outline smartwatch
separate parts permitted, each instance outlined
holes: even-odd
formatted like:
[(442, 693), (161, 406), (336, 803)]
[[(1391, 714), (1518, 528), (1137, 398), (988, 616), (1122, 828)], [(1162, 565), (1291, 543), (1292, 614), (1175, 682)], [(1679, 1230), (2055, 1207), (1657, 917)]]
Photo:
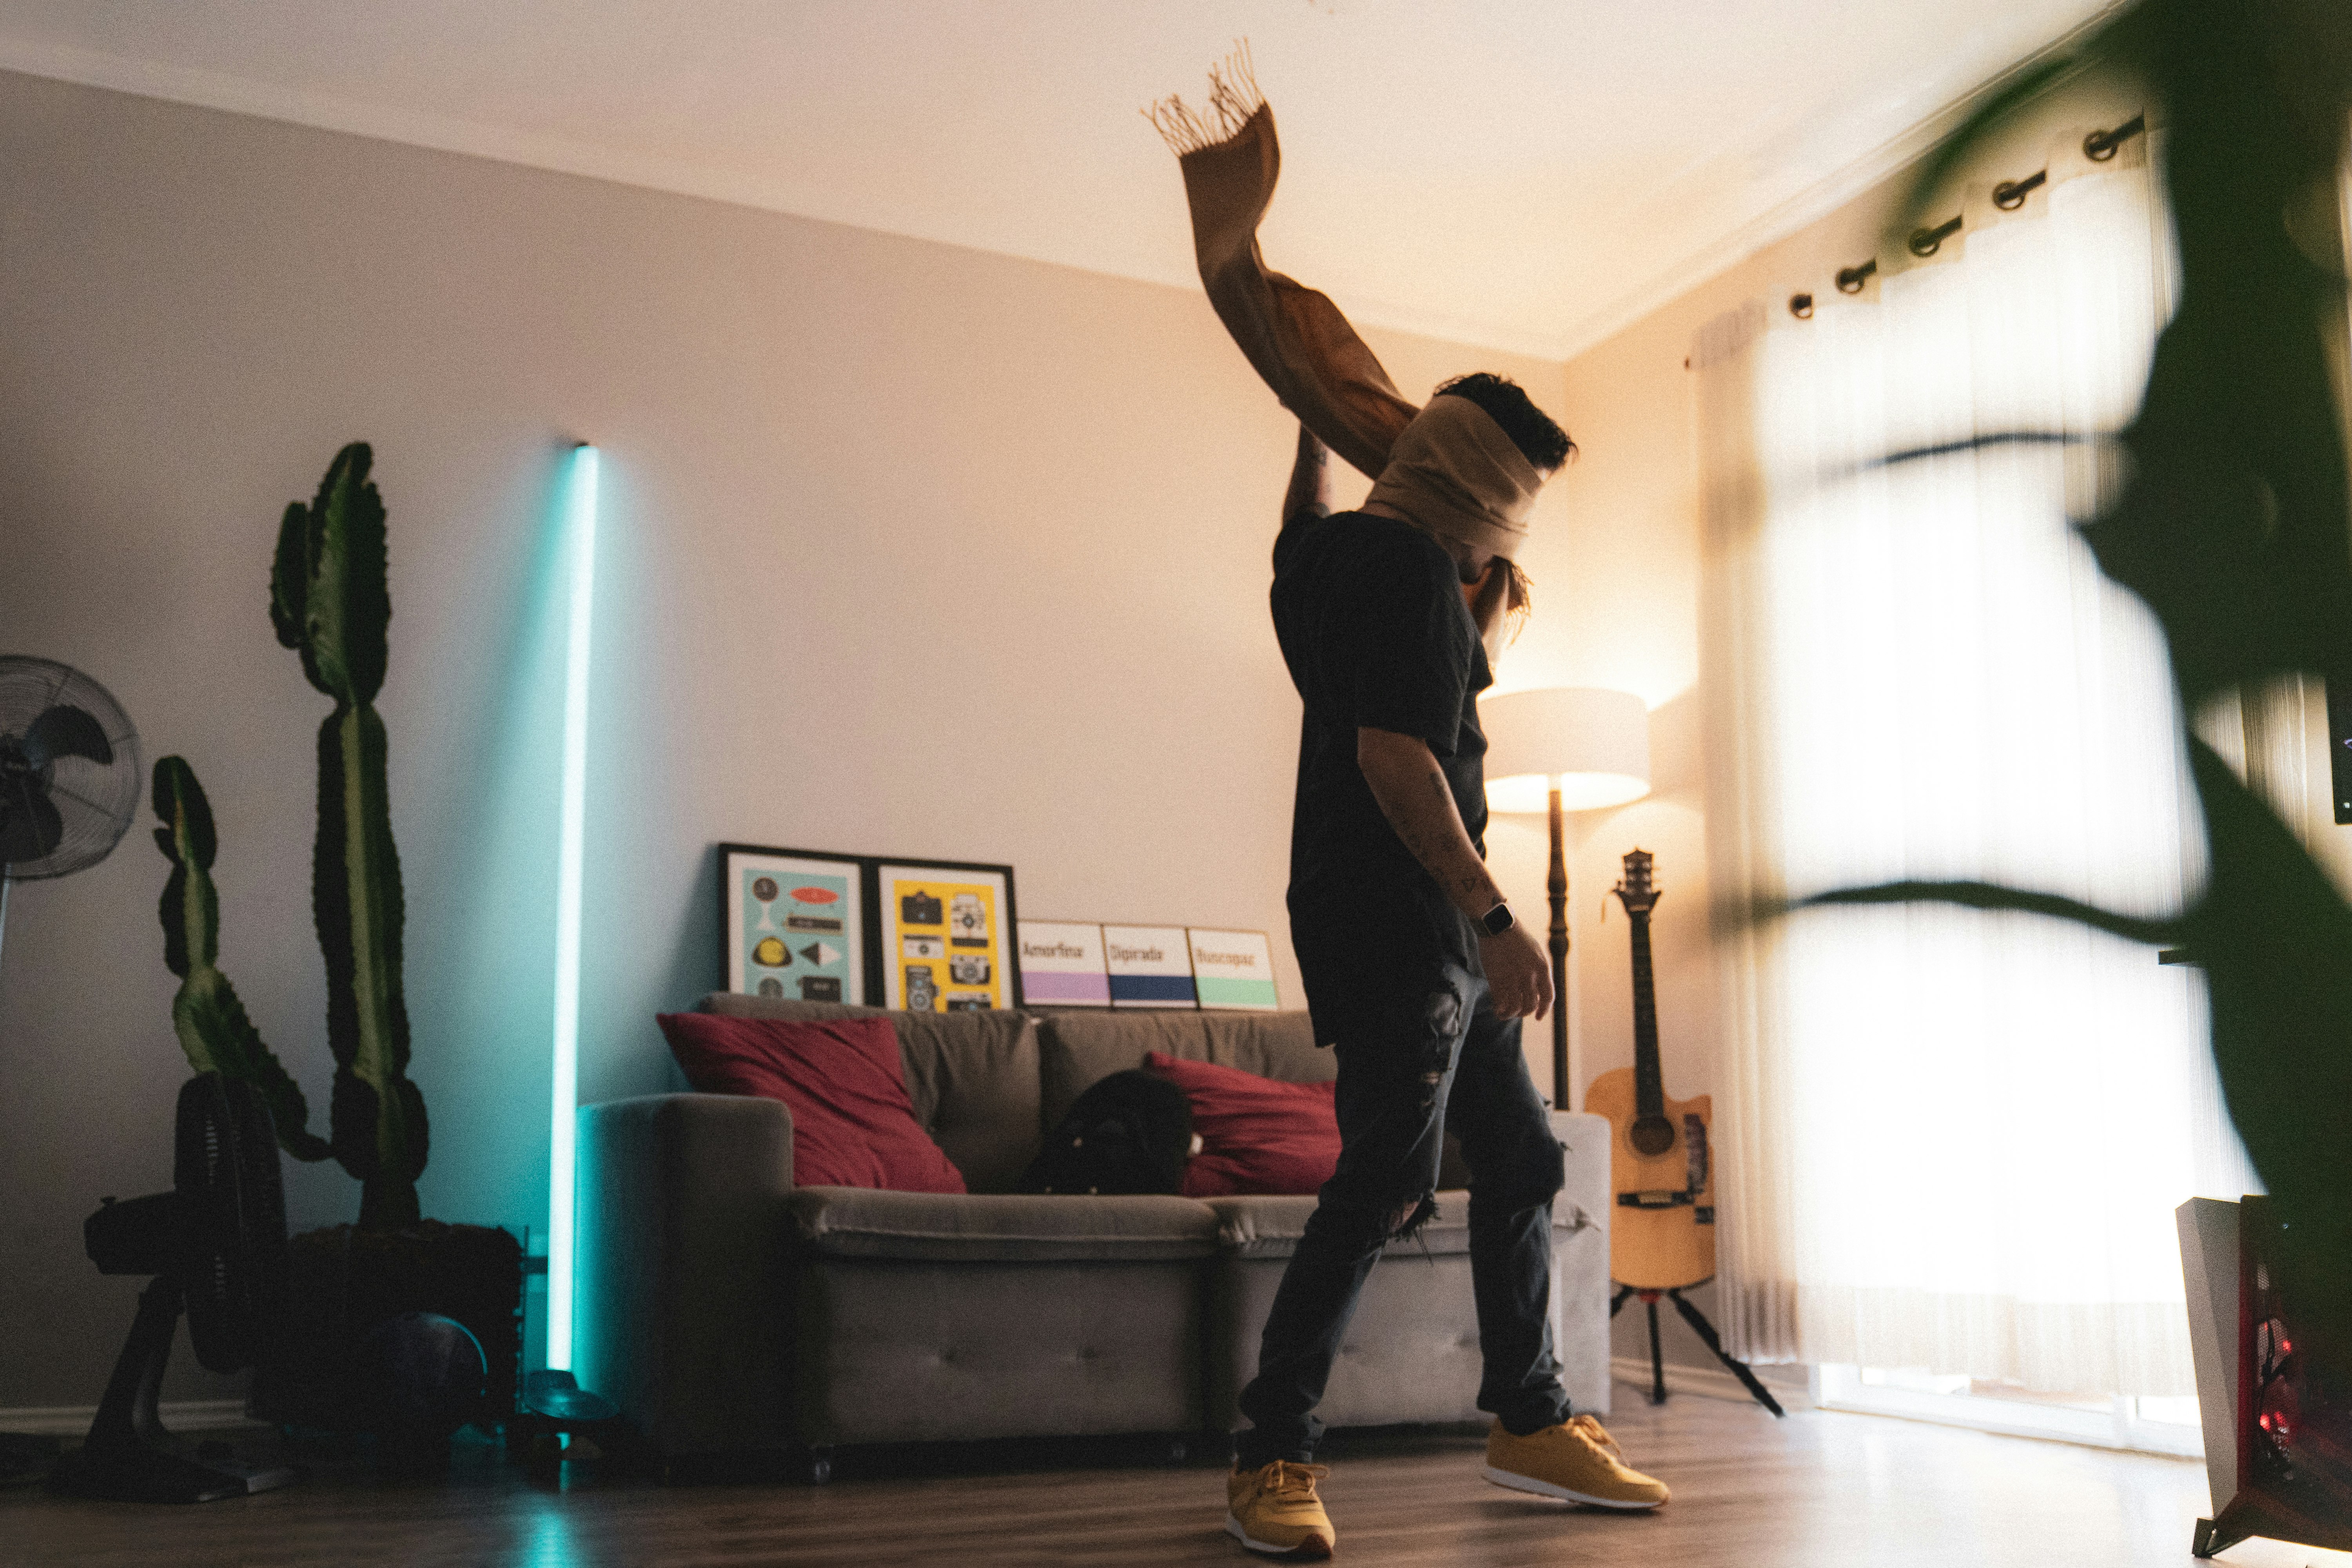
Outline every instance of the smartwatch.
[(1515, 923), (1515, 918), (1507, 902), (1498, 900), (1482, 918), (1480, 923), (1486, 935), (1489, 937), (1497, 937), (1511, 929)]

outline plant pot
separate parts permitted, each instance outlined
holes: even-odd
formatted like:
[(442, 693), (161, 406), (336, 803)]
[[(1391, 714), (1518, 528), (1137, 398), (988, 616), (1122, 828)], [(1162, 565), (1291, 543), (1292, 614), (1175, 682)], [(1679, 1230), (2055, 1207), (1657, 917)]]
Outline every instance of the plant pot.
[(487, 1371), (486, 1388), (473, 1420), (501, 1423), (514, 1412), (520, 1363), (522, 1255), (519, 1240), (502, 1228), (425, 1221), (412, 1228), (372, 1233), (346, 1224), (290, 1237), (285, 1309), (269, 1349), (257, 1367), (247, 1408), (254, 1417), (280, 1425), (331, 1432), (373, 1430), (381, 1401), (369, 1349), (371, 1334), (389, 1320), (408, 1313), (432, 1313), (462, 1323), (480, 1346)]

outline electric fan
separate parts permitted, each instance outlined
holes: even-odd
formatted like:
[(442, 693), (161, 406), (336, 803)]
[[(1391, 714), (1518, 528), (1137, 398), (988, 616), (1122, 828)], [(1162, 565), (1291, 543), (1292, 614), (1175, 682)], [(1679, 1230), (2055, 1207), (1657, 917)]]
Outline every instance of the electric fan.
[(0, 656), (0, 938), (4, 938), (8, 885), (14, 881), (61, 877), (95, 864), (111, 852), (138, 810), (143, 781), (137, 731), (110, 694), (96, 681), (61, 663), (23, 656)]
[(184, 1308), (197, 1360), (209, 1370), (227, 1373), (253, 1364), (281, 1306), (285, 1290), (287, 1237), (277, 1140), (265, 1100), (253, 1086), (209, 1073), (193, 1078), (179, 1092), (173, 1192), (121, 1202), (108, 1198), (85, 1224), (86, 1249), (102, 1273), (152, 1275), (84, 1446), (62, 1461), (53, 1479), (60, 1490), (120, 1500), (167, 1502), (206, 1501), (267, 1490), (299, 1479), (295, 1468), (244, 1464), (207, 1447), (194, 1453), (165, 1433), (156, 1415), (159, 1387)]

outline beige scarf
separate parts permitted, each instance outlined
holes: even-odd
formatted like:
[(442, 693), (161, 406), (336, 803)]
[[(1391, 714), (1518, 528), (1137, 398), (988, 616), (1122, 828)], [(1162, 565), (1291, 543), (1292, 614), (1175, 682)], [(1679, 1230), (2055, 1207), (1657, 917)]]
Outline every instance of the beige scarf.
[(1145, 111), (1179, 157), (1190, 205), (1199, 270), (1213, 307), (1255, 369), (1293, 413), (1334, 452), (1372, 479), (1380, 477), (1392, 443), (1417, 413), (1328, 296), (1265, 268), (1255, 233), (1272, 198), (1281, 164), (1272, 112), (1257, 91), (1244, 46), (1212, 72), (1208, 110), (1198, 113), (1173, 97)]
[[(1306, 428), (1376, 483), (1364, 509), (1397, 518), (1437, 535), (1509, 559), (1522, 543), (1540, 476), (1486, 412), (1465, 398), (1441, 396), (1421, 409), (1400, 393), (1378, 360), (1328, 297), (1265, 267), (1255, 236), (1278, 179), (1280, 159), (1272, 110), (1256, 89), (1245, 45), (1213, 71), (1206, 110), (1195, 110), (1172, 96), (1145, 110), (1179, 158), (1191, 211), (1199, 270), (1211, 303), (1254, 368)], [(1504, 607), (1522, 617), (1527, 605), (1527, 579), (1515, 568), (1490, 576), (1491, 589), (1471, 600), (1492, 649)]]
[(1412, 523), (1432, 533), (1510, 560), (1528, 535), (1528, 519), (1543, 478), (1486, 412), (1465, 397), (1442, 395), (1433, 399), (1397, 438), (1362, 510)]

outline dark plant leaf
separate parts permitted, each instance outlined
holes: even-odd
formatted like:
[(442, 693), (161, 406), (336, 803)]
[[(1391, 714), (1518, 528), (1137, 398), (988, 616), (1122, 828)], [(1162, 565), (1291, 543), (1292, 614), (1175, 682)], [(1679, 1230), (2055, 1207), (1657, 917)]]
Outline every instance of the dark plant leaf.
[(2179, 941), (2184, 929), (2181, 921), (2120, 915), (2064, 897), (1971, 881), (1907, 881), (1832, 890), (1797, 902), (1796, 908), (1924, 902), (1941, 902), (1991, 911), (2019, 911), (2063, 919), (2136, 941), (2164, 944)]
[(2168, 140), (2163, 163), (2181, 268), (2179, 310), (2160, 338), (2140, 412), (2124, 436), (2133, 470), (2116, 503), (2084, 531), (2105, 572), (2145, 599), (2161, 621), (2187, 702), (2234, 683), (2281, 671), (2352, 669), (2352, 504), (2330, 364), (2343, 302), (2343, 279), (2297, 248), (2284, 219), (2315, 182), (2333, 182), (2344, 151), (2342, 120), (2323, 131), (2306, 122), (2282, 67), (2288, 40), (2270, 9), (2226, 0), (2147, 0), (2134, 10), (2143, 67), (2164, 103)]
[(2230, 1111), (2256, 1168), (2289, 1228), (2280, 1254), (2286, 1293), (2325, 1342), (2313, 1347), (2337, 1369), (2352, 1368), (2352, 910), (2285, 826), (2205, 745), (2191, 740), (2190, 757), (2211, 847), (2210, 889), (2186, 921), (2189, 943), (2208, 975), (2214, 1055)]

